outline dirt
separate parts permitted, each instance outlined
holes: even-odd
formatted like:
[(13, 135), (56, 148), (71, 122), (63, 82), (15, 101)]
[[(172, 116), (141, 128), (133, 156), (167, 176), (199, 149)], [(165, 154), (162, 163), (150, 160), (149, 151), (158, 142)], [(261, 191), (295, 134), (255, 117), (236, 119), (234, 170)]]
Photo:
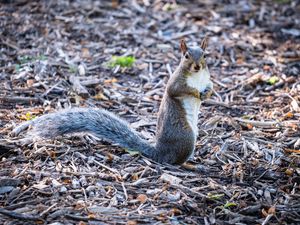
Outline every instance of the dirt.
[[(47, 1), (1, 0), (0, 5), (0, 213), (0, 224), (198, 224), (300, 224), (300, 73), (300, 2), (287, 0), (259, 1), (190, 1), (184, 0), (162, 1), (158, 0), (104, 1), (57, 0)], [(24, 143), (25, 133), (13, 138), (11, 132), (16, 125), (44, 114), (72, 107), (90, 107), (105, 108), (126, 120), (150, 142), (154, 139), (157, 113), (167, 80), (178, 64), (180, 59), (179, 42), (183, 37), (189, 44), (200, 44), (205, 35), (209, 37), (207, 61), (214, 84), (214, 95), (202, 103), (199, 119), (199, 132), (194, 159), (189, 162), (189, 167), (158, 164), (142, 156), (130, 154), (123, 149), (85, 134)], [(133, 56), (136, 62), (130, 67), (111, 66), (112, 56)]]

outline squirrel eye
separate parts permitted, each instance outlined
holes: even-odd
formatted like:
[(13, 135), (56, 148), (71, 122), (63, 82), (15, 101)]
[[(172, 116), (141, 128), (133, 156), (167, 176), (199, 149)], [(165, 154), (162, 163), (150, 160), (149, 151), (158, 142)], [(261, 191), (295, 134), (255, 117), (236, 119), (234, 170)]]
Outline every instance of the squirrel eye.
[(189, 58), (189, 54), (187, 52), (185, 55), (186, 60), (187, 59)]

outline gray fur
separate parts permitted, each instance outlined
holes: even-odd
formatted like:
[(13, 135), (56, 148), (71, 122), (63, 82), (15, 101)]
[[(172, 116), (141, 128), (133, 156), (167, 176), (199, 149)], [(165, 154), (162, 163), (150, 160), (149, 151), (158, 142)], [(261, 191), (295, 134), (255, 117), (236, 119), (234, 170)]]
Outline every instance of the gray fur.
[(92, 134), (99, 138), (112, 141), (111, 142), (119, 144), (122, 147), (131, 150), (139, 151), (144, 155), (151, 158), (155, 158), (155, 149), (137, 134), (128, 124), (128, 123), (109, 112), (105, 110), (89, 108), (73, 108), (75, 109), (66, 110), (41, 116), (31, 121), (26, 122), (20, 125), (13, 130), (13, 133), (17, 134), (31, 125), (33, 129), (29, 131), (29, 135), (33, 137), (37, 136), (45, 138), (52, 138), (66, 134), (69, 134), (81, 132), (87, 132)]
[(188, 51), (189, 53), (192, 57), (194, 61), (198, 63), (199, 62), (201, 57), (202, 57), (204, 52), (200, 47), (194, 46), (192, 47), (188, 47)]
[[(186, 97), (191, 97), (200, 98), (200, 94), (198, 90), (192, 87), (188, 86), (186, 80), (191, 71), (192, 63), (190, 59), (186, 59), (182, 57), (180, 65), (175, 71), (168, 82), (158, 115), (156, 139), (156, 145), (152, 146), (138, 135), (136, 131), (131, 128), (128, 123), (109, 112), (105, 110), (88, 108), (80, 108), (67, 110), (42, 116), (31, 121), (23, 123), (14, 129), (13, 133), (18, 134), (32, 125), (32, 129), (29, 133), (33, 136), (38, 136), (46, 138), (53, 138), (61, 135), (82, 132), (86, 132), (91, 133), (100, 138), (109, 140), (113, 143), (119, 144), (122, 147), (131, 150), (139, 151), (143, 155), (161, 163), (166, 162), (172, 164), (180, 164), (186, 161), (193, 153), (197, 137), (188, 123), (185, 117), (186, 113), (181, 101)], [(203, 54), (203, 50), (198, 47), (190, 47), (188, 50), (197, 65)]]
[(156, 150), (160, 153), (160, 157), (163, 157), (163, 161), (173, 164), (181, 164), (184, 162), (193, 154), (195, 146), (196, 138), (192, 130), (188, 125), (186, 120), (184, 120), (185, 116), (185, 113), (180, 99), (174, 98), (170, 98), (166, 92), (160, 108), (159, 116), (157, 124), (156, 145)]

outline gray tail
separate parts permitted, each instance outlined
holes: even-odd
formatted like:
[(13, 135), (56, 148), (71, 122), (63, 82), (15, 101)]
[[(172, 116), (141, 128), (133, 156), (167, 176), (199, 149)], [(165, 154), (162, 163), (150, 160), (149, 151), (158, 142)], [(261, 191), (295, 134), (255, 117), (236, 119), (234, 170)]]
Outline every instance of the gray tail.
[(102, 139), (108, 140), (126, 149), (138, 151), (144, 155), (155, 160), (156, 158), (155, 147), (150, 145), (150, 144), (139, 136), (136, 131), (131, 128), (128, 123), (109, 112), (105, 110), (88, 108), (78, 108), (76, 109), (66, 110), (59, 112), (45, 115), (20, 125), (15, 130), (17, 131), (22, 130), (25, 126), (32, 125), (32, 130), (28, 133), (31, 135), (47, 138), (52, 138), (66, 134), (69, 134), (81, 132), (85, 132), (90, 133)]

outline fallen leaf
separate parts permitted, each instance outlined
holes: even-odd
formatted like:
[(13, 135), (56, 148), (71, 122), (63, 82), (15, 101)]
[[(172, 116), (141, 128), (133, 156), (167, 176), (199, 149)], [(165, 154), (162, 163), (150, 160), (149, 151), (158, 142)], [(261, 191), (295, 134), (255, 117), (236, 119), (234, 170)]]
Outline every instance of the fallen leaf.
[(291, 103), (292, 109), (297, 112), (299, 112), (300, 110), (300, 108), (296, 100), (294, 98)]
[(132, 220), (128, 220), (130, 221), (127, 221), (127, 225), (136, 225), (137, 223), (137, 221)]
[(78, 200), (75, 205), (74, 208), (75, 209), (77, 210), (85, 208), (85, 202), (82, 200)]
[(270, 207), (268, 210), (268, 214), (270, 214), (275, 215), (276, 211), (276, 207), (274, 206)]
[(246, 125), (249, 130), (252, 130), (253, 129), (253, 125), (248, 123), (246, 124), (248, 125)]
[(137, 200), (141, 202), (142, 204), (146, 202), (148, 198), (147, 195), (143, 194), (139, 194), (137, 198)]
[(93, 213), (89, 213), (88, 216), (89, 219), (95, 219), (96, 217), (97, 216)]
[(48, 187), (49, 186), (45, 184), (45, 181), (41, 181), (41, 182), (32, 186), (32, 187), (40, 190), (44, 189)]
[(88, 48), (82, 48), (81, 53), (82, 51), (82, 57), (85, 58), (90, 58), (91, 56), (90, 57), (90, 52)]
[(261, 209), (263, 210), (261, 211), (264, 217), (267, 217), (268, 215), (267, 211), (265, 209)]
[(108, 79), (104, 80), (105, 85), (106, 84), (118, 82), (118, 79), (114, 78), (110, 79)]
[(286, 169), (285, 172), (286, 175), (291, 176), (293, 175), (293, 170), (291, 169)]
[(177, 185), (181, 183), (182, 181), (183, 180), (179, 178), (169, 174), (164, 173), (164, 174), (161, 175), (160, 179), (171, 184), (173, 184)]
[(28, 79), (26, 82), (28, 87), (32, 87), (35, 82), (35, 80), (33, 79)]

